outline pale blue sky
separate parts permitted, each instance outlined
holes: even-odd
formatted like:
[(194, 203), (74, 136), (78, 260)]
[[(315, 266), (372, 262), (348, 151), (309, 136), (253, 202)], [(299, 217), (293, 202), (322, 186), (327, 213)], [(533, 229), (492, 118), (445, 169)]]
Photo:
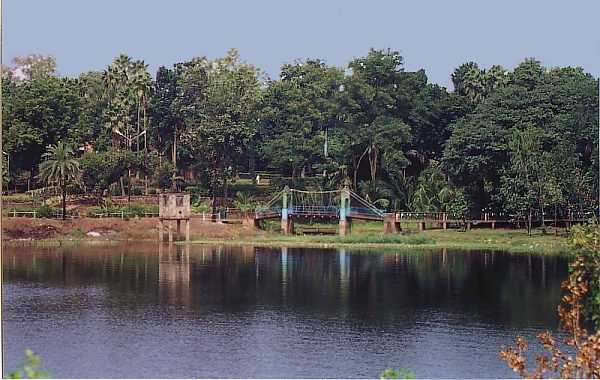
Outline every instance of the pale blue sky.
[(449, 85), (451, 71), (462, 62), (474, 60), (484, 67), (499, 63), (510, 69), (526, 57), (535, 57), (547, 66), (580, 66), (597, 77), (600, 73), (600, 0), (505, 0), (501, 1), (453, 0), (360, 1), (342, 0), (247, 0), (196, 1), (183, 0), (4, 0), (4, 60), (7, 64), (13, 57), (34, 53), (51, 54), (57, 58), (59, 71), (62, 75), (74, 76), (84, 71), (104, 69), (114, 57), (123, 52), (149, 63), (152, 75), (160, 64), (168, 65), (202, 54), (212, 58), (224, 55), (231, 46), (238, 48), (243, 59), (255, 64), (273, 77), (277, 77), (281, 64), (300, 58), (321, 58), (330, 64), (341, 66), (353, 58), (365, 55), (370, 47), (398, 49), (405, 58), (407, 70), (424, 68), (432, 82)]

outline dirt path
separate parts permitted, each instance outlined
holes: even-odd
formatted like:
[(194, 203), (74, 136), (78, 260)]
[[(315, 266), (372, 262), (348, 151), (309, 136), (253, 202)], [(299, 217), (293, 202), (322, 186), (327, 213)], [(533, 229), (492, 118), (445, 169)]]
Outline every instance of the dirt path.
[[(53, 239), (78, 239), (101, 240), (153, 240), (158, 238), (157, 226), (159, 220), (155, 218), (141, 218), (126, 220), (118, 218), (84, 218), (64, 221), (52, 219), (15, 218), (3, 217), (2, 240), (30, 240)], [(190, 230), (192, 238), (217, 238), (228, 239), (253, 236), (262, 233), (258, 230), (240, 225), (205, 222), (198, 219), (192, 219)]]

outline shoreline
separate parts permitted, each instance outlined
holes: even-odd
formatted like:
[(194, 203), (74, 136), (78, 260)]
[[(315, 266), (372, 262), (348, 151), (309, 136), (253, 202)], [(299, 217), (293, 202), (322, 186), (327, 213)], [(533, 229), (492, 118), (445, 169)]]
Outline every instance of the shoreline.
[[(555, 230), (551, 228), (534, 230), (532, 236), (528, 236), (525, 230), (503, 229), (473, 229), (469, 231), (433, 229), (422, 231), (409, 228), (398, 234), (381, 234), (381, 224), (371, 223), (357, 224), (350, 235), (345, 236), (331, 235), (283, 235), (275, 231), (267, 231), (247, 226), (193, 221), (190, 245), (213, 244), (235, 246), (319, 248), (342, 248), (372, 250), (419, 250), (446, 249), (501, 251), (513, 253), (527, 253), (539, 255), (568, 255), (573, 249), (569, 243), (565, 230)], [(1, 243), (13, 246), (55, 246), (84, 244), (91, 245), (105, 245), (145, 243), (158, 243), (157, 219), (151, 218), (126, 220), (114, 219), (81, 219), (74, 221), (62, 221), (39, 219), (13, 218), (5, 218), (2, 231), (7, 238)], [(187, 244), (183, 241), (175, 241), (174, 244)]]
[[(570, 250), (566, 248), (560, 248), (548, 250), (542, 252), (540, 247), (517, 246), (513, 246), (498, 244), (458, 244), (439, 242), (441, 243), (422, 244), (380, 243), (327, 243), (310, 241), (304, 242), (293, 242), (282, 240), (240, 240), (236, 241), (215, 239), (190, 240), (189, 245), (216, 245), (239, 246), (249, 246), (273, 248), (279, 247), (298, 248), (316, 248), (333, 249), (338, 248), (369, 250), (383, 250), (408, 251), (406, 250), (423, 251), (445, 249), (469, 251), (500, 251), (512, 254), (532, 254), (540, 256), (570, 256)], [(186, 242), (174, 242), (178, 245), (186, 245)]]
[[(471, 251), (501, 251), (513, 254), (532, 254), (542, 256), (568, 256), (572, 250), (566, 240), (559, 245), (522, 244), (518, 243), (514, 244), (487, 242), (471, 242), (467, 241), (459, 242), (444, 240), (415, 244), (398, 242), (359, 242), (327, 241), (301, 236), (288, 237), (282, 236), (272, 236), (268, 237), (260, 237), (232, 239), (212, 238), (194, 238), (190, 242), (176, 241), (172, 244), (196, 246), (203, 245), (248, 246), (275, 248), (279, 247), (298, 248), (350, 249), (386, 252), (392, 250), (399, 251), (426, 251), (444, 249)], [(6, 240), (1, 243), (6, 246), (29, 247), (96, 246), (130, 244), (160, 244), (156, 239), (100, 239), (54, 238), (52, 239), (40, 239)]]

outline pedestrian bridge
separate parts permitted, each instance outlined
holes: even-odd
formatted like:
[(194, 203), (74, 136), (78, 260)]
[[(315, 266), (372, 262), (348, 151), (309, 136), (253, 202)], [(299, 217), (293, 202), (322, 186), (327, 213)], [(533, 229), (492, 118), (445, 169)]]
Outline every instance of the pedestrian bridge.
[(293, 224), (295, 219), (324, 220), (339, 220), (340, 234), (344, 235), (349, 233), (352, 219), (382, 221), (387, 218), (385, 212), (347, 188), (339, 190), (323, 191), (311, 191), (292, 189), (286, 187), (262, 208), (255, 211), (253, 216), (255, 221), (267, 219), (281, 219), (283, 234), (293, 233)]

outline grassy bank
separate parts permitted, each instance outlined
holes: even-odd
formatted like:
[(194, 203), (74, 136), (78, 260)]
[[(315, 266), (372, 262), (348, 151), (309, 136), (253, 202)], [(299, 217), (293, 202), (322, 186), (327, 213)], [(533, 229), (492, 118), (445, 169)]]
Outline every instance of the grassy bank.
[[(468, 250), (499, 250), (517, 253), (552, 254), (563, 254), (571, 251), (565, 231), (561, 229), (556, 236), (553, 229), (534, 230), (532, 236), (528, 236), (525, 230), (492, 229), (474, 229), (470, 231), (431, 229), (421, 232), (414, 226), (403, 224), (403, 234), (382, 234), (382, 222), (354, 222), (351, 235), (342, 237), (337, 235), (295, 235), (287, 236), (280, 234), (277, 222), (266, 226), (266, 231), (253, 230), (239, 225), (230, 225), (214, 223), (202, 223), (192, 224), (192, 244), (218, 244), (237, 245), (307, 247), (331, 247), (386, 250), (410, 250), (446, 248)], [(134, 243), (139, 242), (156, 242), (155, 220), (144, 218), (126, 221), (119, 219), (100, 219), (86, 218), (73, 221), (66, 221), (20, 218), (8, 218), (2, 231), (12, 237), (2, 243), (16, 245), (39, 245), (86, 244), (104, 244), (118, 242)], [(335, 225), (311, 224), (311, 228), (320, 227), (335, 231)], [(99, 237), (88, 236), (89, 231), (99, 231)], [(297, 224), (297, 231), (310, 226)]]
[(408, 228), (403, 234), (395, 235), (385, 235), (381, 233), (381, 224), (373, 223), (357, 223), (353, 228), (352, 234), (348, 236), (296, 235), (286, 236), (273, 232), (265, 234), (232, 240), (218, 239), (193, 239), (192, 244), (222, 244), (270, 246), (326, 247), (382, 248), (405, 249), (435, 249), (444, 248), (470, 250), (500, 250), (515, 253), (555, 254), (567, 254), (571, 250), (563, 229), (557, 236), (553, 230), (534, 230), (530, 237), (525, 230), (483, 229), (475, 229), (470, 231), (450, 230), (428, 230), (421, 232)]

